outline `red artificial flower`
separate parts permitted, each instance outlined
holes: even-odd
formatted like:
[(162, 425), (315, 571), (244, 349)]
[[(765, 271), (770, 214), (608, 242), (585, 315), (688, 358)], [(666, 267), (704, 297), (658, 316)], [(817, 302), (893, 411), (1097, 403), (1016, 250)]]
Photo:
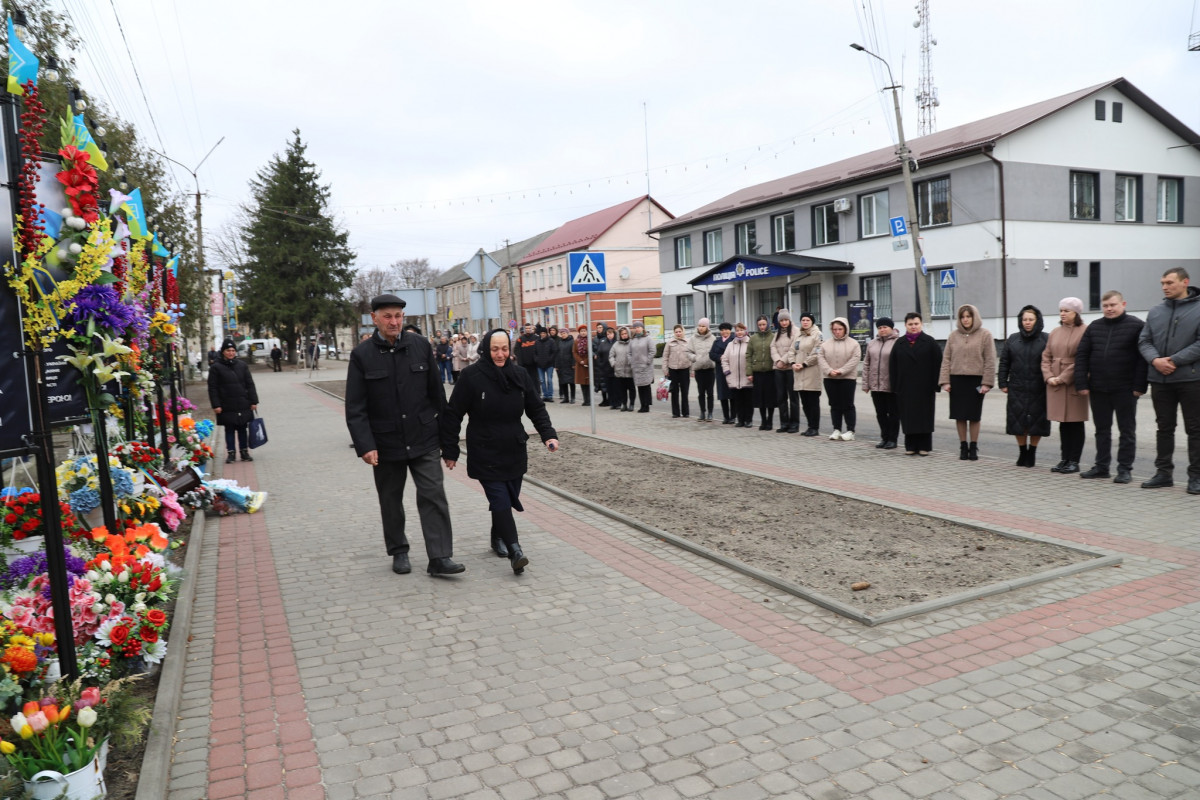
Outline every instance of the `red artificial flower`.
[(151, 644), (157, 642), (159, 637), (158, 632), (153, 627), (147, 626), (142, 626), (139, 631), (139, 635), (142, 640), (143, 641)]
[(122, 624), (113, 626), (109, 633), (110, 641), (115, 645), (120, 646), (127, 640), (130, 634), (130, 629), (126, 625)]
[(90, 165), (90, 154), (85, 151), (80, 150), (73, 145), (68, 145), (59, 150), (59, 154), (62, 158), (65, 169), (74, 169), (86, 167)]
[(150, 624), (159, 627), (166, 623), (167, 617), (164, 611), (160, 609), (151, 609), (145, 613), (146, 621)]

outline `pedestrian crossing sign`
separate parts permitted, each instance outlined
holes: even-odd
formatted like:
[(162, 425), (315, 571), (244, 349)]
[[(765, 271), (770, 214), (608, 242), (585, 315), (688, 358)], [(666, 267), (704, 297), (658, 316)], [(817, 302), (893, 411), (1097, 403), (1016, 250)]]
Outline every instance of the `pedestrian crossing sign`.
[(950, 269), (944, 269), (940, 271), (940, 288), (945, 289), (957, 288), (956, 270), (952, 268)]
[(597, 252), (577, 252), (568, 254), (569, 293), (607, 292), (605, 264), (605, 254)]

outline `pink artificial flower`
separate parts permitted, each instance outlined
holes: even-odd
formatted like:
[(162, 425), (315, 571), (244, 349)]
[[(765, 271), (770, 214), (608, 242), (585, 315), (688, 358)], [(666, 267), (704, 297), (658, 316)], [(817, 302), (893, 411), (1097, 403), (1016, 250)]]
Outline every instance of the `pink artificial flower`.
[(39, 711), (31, 716), (27, 716), (26, 721), (36, 734), (45, 730), (49, 725), (48, 719), (43, 711)]
[(100, 699), (100, 691), (98, 687), (90, 687), (87, 689), (83, 690), (79, 699), (75, 704), (77, 708), (86, 708), (94, 706), (98, 704)]

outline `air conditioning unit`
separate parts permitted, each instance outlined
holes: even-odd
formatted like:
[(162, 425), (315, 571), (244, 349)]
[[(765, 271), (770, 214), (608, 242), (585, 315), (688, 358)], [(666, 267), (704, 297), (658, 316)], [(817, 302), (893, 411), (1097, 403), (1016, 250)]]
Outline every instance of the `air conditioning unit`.
[(848, 213), (851, 209), (851, 201), (847, 198), (840, 198), (833, 201), (833, 210), (838, 213)]

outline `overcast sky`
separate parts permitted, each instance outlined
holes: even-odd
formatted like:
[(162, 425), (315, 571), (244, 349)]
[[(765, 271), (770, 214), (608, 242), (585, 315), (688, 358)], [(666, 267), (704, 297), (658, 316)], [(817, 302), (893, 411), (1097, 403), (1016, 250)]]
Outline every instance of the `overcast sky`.
[[(568, 220), (646, 193), (649, 163), (649, 191), (667, 210), (680, 215), (736, 190), (895, 142), (895, 125), (883, 65), (848, 46), (858, 41), (885, 58), (904, 87), (904, 128), (909, 139), (918, 136), (915, 100), (921, 55), (914, 0), (740, 0), (601, 0), (593, 2), (346, 0), (337, 3), (263, 0), (52, 0), (75, 24), (86, 45), (77, 57), (81, 87), (136, 124), (149, 145), (192, 167), (224, 136), (199, 173), (207, 240), (214, 237), (248, 195), (247, 180), (299, 130), (332, 193), (333, 212), (349, 233), (360, 267), (383, 266), (399, 258), (427, 257), (438, 269), (552, 228)], [(1196, 0), (1005, 0), (995, 3), (931, 0), (934, 81), (941, 100), (935, 123), (942, 129), (1124, 76), (1191, 128), (1200, 132), (1200, 52), (1187, 52), (1188, 33), (1200, 30)], [(191, 174), (176, 170), (182, 192), (195, 193)]]

